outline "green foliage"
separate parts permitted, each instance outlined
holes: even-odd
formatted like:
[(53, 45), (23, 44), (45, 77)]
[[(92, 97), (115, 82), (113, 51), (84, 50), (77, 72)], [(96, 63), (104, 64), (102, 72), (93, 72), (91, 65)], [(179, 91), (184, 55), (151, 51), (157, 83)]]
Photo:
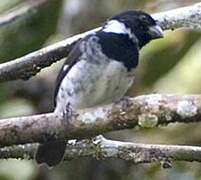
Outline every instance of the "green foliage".
[[(34, 11), (30, 14), (4, 27), (0, 27), (0, 62), (4, 62), (21, 56), (30, 52), (38, 49), (41, 48), (49, 36), (55, 33), (57, 27), (57, 23), (61, 2), (61, 1), (54, 0), (50, 0), (48, 4), (40, 7), (40, 8)], [(0, 3), (0, 8), (1, 6), (1, 1)]]

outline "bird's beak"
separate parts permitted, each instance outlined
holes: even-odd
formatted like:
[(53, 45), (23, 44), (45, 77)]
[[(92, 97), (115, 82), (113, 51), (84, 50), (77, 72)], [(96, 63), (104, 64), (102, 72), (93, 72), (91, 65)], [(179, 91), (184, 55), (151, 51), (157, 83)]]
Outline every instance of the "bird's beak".
[(150, 26), (148, 31), (151, 36), (153, 39), (162, 38), (164, 37), (163, 32), (163, 31), (159, 25), (153, 25), (155, 26)]

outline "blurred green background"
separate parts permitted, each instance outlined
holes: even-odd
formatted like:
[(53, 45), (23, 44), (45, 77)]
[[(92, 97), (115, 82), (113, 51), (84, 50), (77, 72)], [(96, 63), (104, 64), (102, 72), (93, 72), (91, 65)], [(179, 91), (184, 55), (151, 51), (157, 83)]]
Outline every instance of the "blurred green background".
[[(34, 10), (24, 17), (12, 23), (0, 27), (0, 63), (14, 59), (75, 34), (88, 30), (101, 25), (108, 17), (124, 10), (133, 9), (141, 9), (151, 13), (159, 12), (192, 4), (200, 1), (192, 0), (101, 0), (49, 0), (46, 4)], [(143, 94), (156, 93), (193, 94), (200, 94), (201, 90), (201, 33), (186, 29), (170, 31), (165, 31), (165, 38), (152, 42), (141, 51), (140, 64), (137, 70), (137, 76), (135, 80), (135, 84), (130, 90), (128, 94), (134, 96)], [(36, 166), (33, 161), (23, 160), (0, 160), (0, 180), (67, 180), (71, 179), (82, 180), (109, 180), (113, 179), (120, 180), (147, 180), (151, 179), (170, 180), (201, 180), (201, 163), (191, 162), (173, 162), (173, 169), (162, 169), (159, 164), (143, 164), (137, 165), (119, 160), (111, 160), (99, 161), (89, 158), (84, 158), (65, 162), (50, 171)], [(59, 69), (62, 64), (62, 60), (43, 70), (36, 76), (27, 81), (21, 81), (9, 82), (0, 84), (0, 118), (49, 112), (53, 110), (53, 102), (52, 98), (54, 89), (54, 85)], [(161, 127), (152, 129), (126, 130), (104, 134), (107, 137), (122, 140), (147, 143), (178, 144), (201, 145), (201, 124), (173, 124), (166, 127)], [(0, 16), (7, 11), (17, 7), (24, 1), (22, 0), (0, 0)]]

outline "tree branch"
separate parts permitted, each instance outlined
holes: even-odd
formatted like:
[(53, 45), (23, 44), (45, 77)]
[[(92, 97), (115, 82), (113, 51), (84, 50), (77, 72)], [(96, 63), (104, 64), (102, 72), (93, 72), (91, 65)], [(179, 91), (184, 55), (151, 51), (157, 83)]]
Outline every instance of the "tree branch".
[[(137, 126), (142, 127), (152, 127), (177, 122), (183, 123), (198, 122), (201, 120), (201, 96), (197, 95), (186, 96), (166, 95), (156, 95), (139, 96), (135, 98), (125, 99), (120, 102), (94, 109), (88, 109), (70, 114), (66, 117), (52, 113), (6, 119), (0, 120), (0, 147), (18, 144), (52, 141), (60, 139), (81, 139), (94, 136), (105, 132), (129, 128), (133, 128)], [(171, 167), (171, 160), (201, 161), (201, 148), (193, 146), (154, 145), (146, 144), (139, 144), (115, 141), (108, 140), (99, 135), (91, 141), (85, 140), (75, 142), (69, 141), (66, 151), (65, 158), (70, 159), (87, 156), (91, 157), (95, 157), (99, 159), (112, 158), (118, 158), (136, 163), (153, 162), (160, 162), (165, 167)], [(48, 66), (66, 56), (75, 42), (89, 34), (100, 29), (98, 28), (88, 32), (74, 36), (60, 42), (7, 63), (0, 64), (0, 82), (18, 79), (27, 79), (34, 75), (43, 68)], [(201, 3), (191, 6), (152, 15), (159, 23), (164, 30), (185, 27), (193, 29), (201, 29)], [(38, 144), (27, 144), (10, 147), (5, 147), (0, 149), (0, 158), (23, 158), (27, 156), (32, 159)], [(10, 22), (19, 16), (11, 17)], [(3, 21), (0, 20), (0, 26)]]
[[(70, 160), (75, 159), (83, 157), (92, 157), (98, 159), (118, 158), (127, 161), (135, 163), (142, 163), (159, 162), (165, 168), (171, 167), (171, 161), (175, 160), (180, 161), (194, 161), (201, 162), (201, 147), (192, 146), (174, 145), (164, 145), (144, 144), (124, 142), (105, 139), (104, 137), (100, 135), (90, 140), (84, 140), (78, 141), (72, 140), (68, 141), (67, 145), (64, 160)], [(21, 145), (8, 147), (0, 148), (0, 158), (3, 159), (13, 158), (28, 159), (33, 159), (33, 158), (39, 144), (27, 144), (25, 145)]]
[(47, 0), (27, 0), (11, 10), (7, 11), (9, 12), (5, 12), (5, 13), (0, 15), (0, 27), (4, 26), (13, 22), (19, 19), (26, 17), (26, 15), (32, 13), (30, 12), (34, 12), (35, 9), (47, 2)]
[(60, 139), (83, 139), (87, 137), (91, 137), (106, 132), (123, 129), (132, 128), (137, 126), (144, 127), (154, 127), (160, 125), (164, 125), (176, 122), (182, 123), (199, 122), (201, 121), (201, 96), (197, 95), (184, 96), (170, 95), (162, 95), (156, 94), (154, 95), (141, 96), (134, 98), (124, 99), (118, 103), (115, 103), (101, 107), (88, 109), (68, 114), (64, 117), (53, 113), (6, 119), (2, 119), (0, 122), (0, 143), (1, 147), (17, 144), (21, 144), (39, 142), (52, 141)]
[[(81, 38), (100, 29), (101, 28), (97, 28), (90, 31), (80, 34), (71, 37), (47, 47), (31, 53), (20, 58), (11, 61), (6, 63), (0, 64), (0, 82), (19, 79), (28, 79), (32, 76), (38, 73), (41, 69), (51, 65), (53, 63), (67, 56), (70, 50), (75, 43)], [(185, 27), (193, 29), (201, 29), (201, 2), (192, 6), (190, 6), (160, 13), (154, 14), (153, 16), (159, 23), (164, 30), (180, 28)]]

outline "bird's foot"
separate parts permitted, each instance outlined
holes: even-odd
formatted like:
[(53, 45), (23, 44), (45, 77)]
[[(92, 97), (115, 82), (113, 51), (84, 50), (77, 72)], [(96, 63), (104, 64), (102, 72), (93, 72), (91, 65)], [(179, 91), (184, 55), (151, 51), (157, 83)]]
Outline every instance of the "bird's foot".
[(126, 108), (125, 109), (128, 107), (129, 103), (129, 96), (125, 96), (123, 97), (117, 101), (114, 102), (115, 105), (120, 105), (124, 108), (122, 109)]
[(65, 110), (63, 114), (65, 122), (68, 122), (71, 117), (73, 113), (73, 111), (72, 107), (70, 103), (67, 103)]

